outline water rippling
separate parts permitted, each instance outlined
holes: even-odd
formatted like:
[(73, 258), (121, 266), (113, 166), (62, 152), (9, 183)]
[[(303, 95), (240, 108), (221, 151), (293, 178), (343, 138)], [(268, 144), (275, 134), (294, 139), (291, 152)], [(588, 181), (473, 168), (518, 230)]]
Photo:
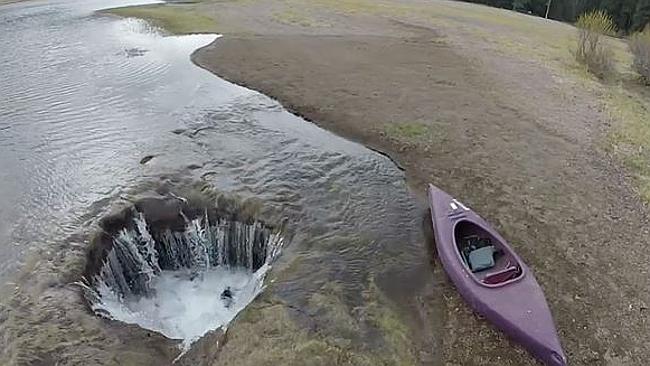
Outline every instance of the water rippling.
[(0, 207), (0, 279), (5, 279), (19, 267), (29, 250), (48, 251), (48, 245), (67, 242), (69, 237), (96, 222), (112, 206), (132, 199), (131, 193), (150, 184), (173, 185), (182, 179), (202, 182), (223, 191), (258, 200), (287, 219), (298, 243), (293, 250), (311, 271), (300, 278), (287, 280), (279, 290), (287, 301), (306, 295), (328, 281), (340, 283), (346, 292), (341, 296), (359, 302), (371, 276), (397, 268), (404, 272), (422, 262), (420, 216), (406, 185), (403, 173), (385, 157), (324, 130), (285, 111), (279, 103), (263, 95), (229, 83), (193, 65), (188, 57), (195, 49), (214, 40), (214, 35), (163, 37), (139, 20), (94, 16), (91, 10), (117, 3), (113, 1), (59, 2), (34, 8), (17, 6), (0, 13), (0, 49), (9, 50), (0, 54), (0, 158), (0, 194), (6, 199)]

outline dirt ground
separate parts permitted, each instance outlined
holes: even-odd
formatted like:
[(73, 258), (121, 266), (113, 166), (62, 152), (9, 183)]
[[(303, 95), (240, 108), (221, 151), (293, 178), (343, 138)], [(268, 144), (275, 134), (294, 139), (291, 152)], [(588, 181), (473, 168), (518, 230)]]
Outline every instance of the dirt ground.
[[(194, 62), (224, 78), (272, 96), (290, 110), (327, 129), (385, 153), (404, 168), (411, 188), (423, 207), (425, 184), (430, 181), (464, 201), (496, 226), (532, 268), (549, 301), (565, 351), (572, 365), (644, 365), (650, 357), (650, 324), (648, 320), (650, 295), (648, 212), (636, 190), (630, 174), (605, 146), (613, 121), (594, 83), (557, 68), (570, 62), (563, 55), (565, 43), (553, 48), (522, 46), (528, 37), (524, 31), (504, 38), (497, 34), (515, 23), (530, 24), (531, 29), (552, 29), (563, 35), (572, 30), (567, 25), (503, 11), (453, 2), (403, 1), (380, 2), (319, 0), (314, 2), (262, 0), (229, 2), (206, 2), (190, 5), (216, 20), (215, 27), (225, 36), (194, 54)], [(444, 326), (439, 364), (449, 365), (533, 365), (534, 361), (467, 308), (448, 281), (442, 281), (435, 290), (443, 300)], [(439, 276), (440, 267), (434, 260), (432, 276)], [(485, 16), (504, 21), (485, 21)], [(530, 43), (541, 35), (530, 35)]]

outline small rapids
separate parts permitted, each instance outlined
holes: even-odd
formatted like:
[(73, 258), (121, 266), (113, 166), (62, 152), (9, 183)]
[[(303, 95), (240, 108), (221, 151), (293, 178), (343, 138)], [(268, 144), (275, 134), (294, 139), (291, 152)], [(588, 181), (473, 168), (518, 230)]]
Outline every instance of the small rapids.
[(87, 277), (83, 292), (96, 315), (132, 324), (161, 333), (169, 338), (182, 340), (183, 349), (187, 350), (192, 343), (211, 330), (224, 327), (262, 291), (265, 276), (283, 244), (283, 236), (261, 222), (250, 218), (246, 219), (214, 210), (209, 213), (206, 208), (201, 216), (196, 214), (199, 209), (191, 208), (186, 211), (195, 212), (196, 217), (188, 217), (184, 209), (185, 203), (178, 205), (163, 205), (173, 213), (160, 219), (159, 207), (141, 213), (137, 207), (129, 209), (118, 223), (104, 224), (104, 231), (110, 232), (99, 238), (95, 244), (103, 259), (99, 268), (89, 270), (96, 273)]

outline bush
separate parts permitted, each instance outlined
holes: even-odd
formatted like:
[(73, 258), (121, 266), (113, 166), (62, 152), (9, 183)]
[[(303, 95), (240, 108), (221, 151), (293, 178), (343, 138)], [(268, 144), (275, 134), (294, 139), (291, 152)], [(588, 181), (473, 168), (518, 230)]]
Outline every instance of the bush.
[(576, 24), (578, 31), (578, 46), (576, 52), (576, 59), (587, 67), (588, 70), (599, 77), (603, 77), (610, 73), (613, 69), (613, 53), (609, 47), (605, 44), (604, 35), (612, 35), (617, 31), (612, 18), (604, 10), (595, 10), (586, 13), (580, 16)]
[(629, 45), (634, 58), (633, 65), (634, 70), (639, 73), (644, 80), (646, 84), (650, 84), (650, 26), (648, 26), (645, 31), (636, 33), (631, 37)]

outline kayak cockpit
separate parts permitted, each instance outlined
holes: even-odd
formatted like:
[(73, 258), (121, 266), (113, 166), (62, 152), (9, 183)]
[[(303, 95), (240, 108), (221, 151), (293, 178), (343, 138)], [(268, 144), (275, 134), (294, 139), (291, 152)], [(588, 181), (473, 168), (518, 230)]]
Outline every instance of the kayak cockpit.
[(473, 222), (466, 220), (461, 220), (454, 225), (454, 238), (457, 252), (464, 265), (477, 282), (489, 287), (498, 287), (514, 281), (522, 277), (523, 273), (522, 267), (512, 250), (482, 227)]

